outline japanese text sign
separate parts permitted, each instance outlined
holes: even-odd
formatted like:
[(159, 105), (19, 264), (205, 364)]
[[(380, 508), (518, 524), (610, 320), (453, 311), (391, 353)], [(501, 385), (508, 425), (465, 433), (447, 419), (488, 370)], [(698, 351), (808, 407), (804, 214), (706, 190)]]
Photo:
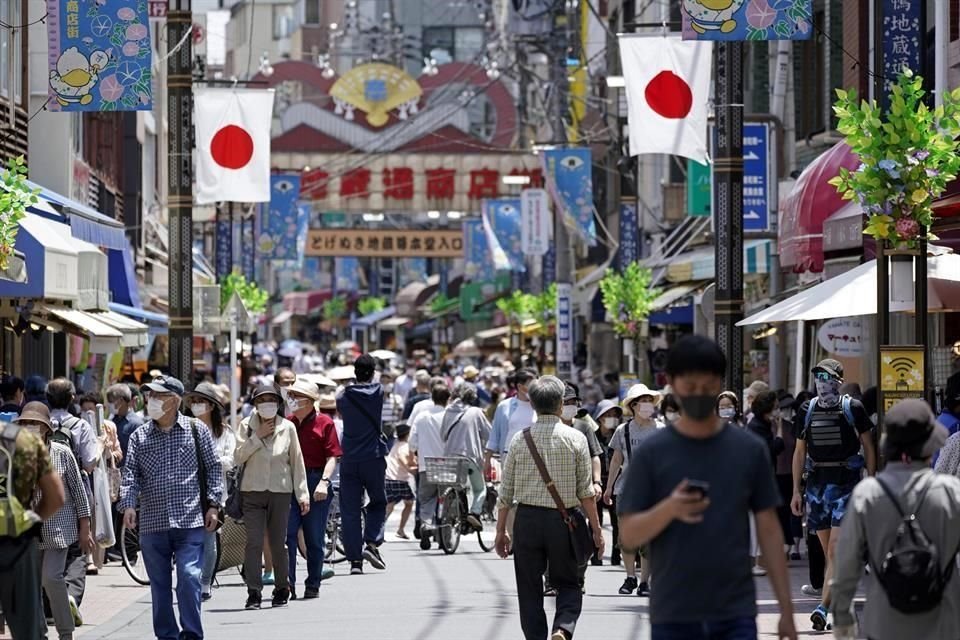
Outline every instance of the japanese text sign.
[(521, 194), (521, 211), (522, 223), (521, 232), (522, 254), (530, 256), (543, 256), (548, 250), (552, 228), (552, 217), (549, 205), (547, 192), (542, 189), (525, 189)]
[(463, 234), (460, 230), (333, 229), (310, 229), (307, 238), (306, 255), (313, 256), (396, 258), (424, 257), (443, 258), (463, 258), (464, 247)]
[(860, 318), (837, 318), (825, 322), (818, 331), (818, 340), (821, 346), (830, 354), (837, 357), (858, 358), (862, 356), (863, 350), (863, 344), (862, 327)]
[(619, 234), (619, 246), (617, 256), (617, 266), (620, 271), (639, 259), (639, 228), (637, 207), (636, 203), (622, 203), (620, 207)]
[(884, 90), (881, 94), (881, 106), (886, 107), (889, 95), (898, 74), (906, 68), (916, 71), (921, 68), (921, 28), (920, 24), (922, 0), (882, 0), (882, 37), (883, 55), (882, 74), (884, 78)]

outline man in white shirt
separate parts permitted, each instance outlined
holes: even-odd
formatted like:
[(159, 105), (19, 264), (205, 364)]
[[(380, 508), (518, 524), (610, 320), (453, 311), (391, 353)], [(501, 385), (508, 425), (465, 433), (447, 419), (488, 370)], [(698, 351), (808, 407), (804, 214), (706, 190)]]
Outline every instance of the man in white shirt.
[(409, 444), (411, 450), (416, 452), (418, 463), (418, 515), (421, 522), (420, 533), (420, 549), (427, 550), (431, 547), (430, 536), (435, 521), (438, 493), (438, 486), (427, 481), (425, 459), (429, 457), (441, 457), (445, 454), (441, 430), (443, 415), (452, 393), (446, 384), (436, 384), (431, 390), (432, 407), (422, 412), (413, 423)]
[[(409, 416), (406, 420), (408, 424), (414, 424), (418, 417), (424, 412), (429, 410), (435, 406), (431, 396), (417, 402), (413, 407)], [(437, 376), (430, 379), (428, 389), (432, 390), (432, 388), (438, 385), (448, 386), (446, 381), (443, 377)]]

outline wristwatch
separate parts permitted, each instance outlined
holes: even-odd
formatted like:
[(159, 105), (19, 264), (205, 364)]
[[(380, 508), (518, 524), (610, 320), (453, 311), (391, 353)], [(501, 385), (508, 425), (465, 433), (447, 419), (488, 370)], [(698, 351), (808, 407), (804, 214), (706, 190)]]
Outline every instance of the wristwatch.
[(329, 485), (330, 483), (330, 478), (326, 477), (322, 477), (320, 481), (325, 482)]

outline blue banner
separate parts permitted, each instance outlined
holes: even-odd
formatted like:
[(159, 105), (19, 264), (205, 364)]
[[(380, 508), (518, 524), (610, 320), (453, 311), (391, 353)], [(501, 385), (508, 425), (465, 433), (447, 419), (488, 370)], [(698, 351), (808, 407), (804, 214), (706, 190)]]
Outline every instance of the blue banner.
[(496, 276), (494, 265), (482, 219), (477, 218), (464, 221), (463, 225), (464, 231), (464, 239), (465, 277), (472, 282), (493, 282)]
[(743, 230), (764, 232), (769, 230), (771, 205), (770, 198), (769, 136), (769, 125), (765, 123), (743, 123), (743, 156), (744, 160), (743, 193)]
[(495, 235), (501, 247), (505, 252), (510, 262), (510, 267), (512, 271), (526, 272), (522, 241), (521, 199), (517, 198), (487, 199), (483, 204), (486, 210), (487, 217), (493, 227)]
[(400, 288), (414, 282), (426, 282), (428, 276), (427, 269), (427, 258), (407, 258), (399, 260), (399, 266), (400, 270), (399, 277)]
[(545, 173), (547, 186), (555, 205), (561, 210), (566, 226), (576, 231), (582, 240), (591, 247), (596, 245), (596, 231), (594, 219), (594, 210), (592, 180), (592, 156), (590, 148), (565, 148), (551, 149), (544, 152)]
[(723, 3), (724, 8), (710, 8), (707, 4), (718, 4), (689, 0), (682, 2), (683, 40), (739, 41), (792, 40), (810, 39), (812, 32), (812, 0), (733, 0)]
[(923, 55), (921, 48), (921, 10), (922, 0), (882, 0), (882, 38), (883, 54), (882, 75), (884, 79), (884, 89), (880, 97), (881, 108), (886, 108), (889, 104), (889, 96), (898, 75), (906, 68), (912, 69), (916, 73), (921, 67), (921, 59)]
[(296, 205), (300, 187), (300, 176), (297, 174), (271, 175), (271, 198), (266, 215), (261, 214), (257, 244), (258, 253), (262, 259), (302, 261), (309, 218), (309, 210), (306, 216), (301, 216), (301, 208)]
[(639, 249), (639, 227), (637, 205), (633, 203), (621, 203), (619, 225), (619, 245), (616, 262), (618, 270), (622, 271), (630, 264), (639, 260), (640, 256)]
[(544, 291), (556, 281), (556, 247), (554, 243), (551, 243), (547, 252), (542, 258), (542, 279)]
[(257, 254), (255, 241), (256, 231), (256, 219), (254, 217), (241, 220), (240, 252), (241, 270), (248, 282), (257, 282), (256, 277), (256, 260)]
[(300, 278), (300, 283), (305, 290), (316, 290), (324, 288), (326, 284), (322, 264), (322, 258), (318, 257), (306, 257), (303, 261)]
[(140, 0), (46, 0), (47, 16), (49, 79), (48, 83), (49, 97), (48, 108), (55, 111), (119, 111), (152, 110), (152, 103), (151, 40), (146, 1)]
[(215, 265), (216, 275), (218, 282), (231, 273), (233, 269), (233, 227), (230, 213), (227, 211), (218, 211), (216, 217), (215, 232)]
[(349, 294), (358, 291), (360, 287), (360, 282), (359, 273), (360, 269), (358, 257), (337, 257), (334, 264), (335, 274), (335, 283), (334, 290), (341, 293)]

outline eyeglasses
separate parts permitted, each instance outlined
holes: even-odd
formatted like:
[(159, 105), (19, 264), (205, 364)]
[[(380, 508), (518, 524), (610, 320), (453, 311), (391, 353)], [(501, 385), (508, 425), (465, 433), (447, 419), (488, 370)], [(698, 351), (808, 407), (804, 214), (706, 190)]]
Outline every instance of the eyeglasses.
[(823, 371), (818, 371), (814, 373), (815, 380), (820, 381), (831, 381), (837, 379), (832, 375)]

